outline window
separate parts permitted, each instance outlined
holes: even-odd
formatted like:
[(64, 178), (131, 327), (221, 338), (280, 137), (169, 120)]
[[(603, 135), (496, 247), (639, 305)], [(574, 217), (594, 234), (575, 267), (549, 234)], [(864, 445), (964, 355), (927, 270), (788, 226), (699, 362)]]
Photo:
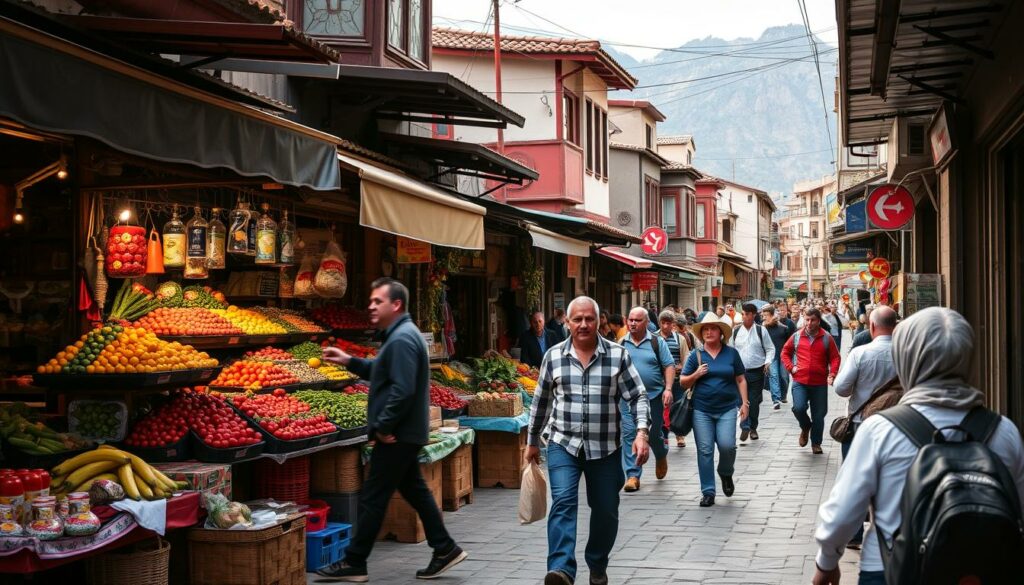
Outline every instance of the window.
[(654, 129), (651, 125), (647, 124), (645, 127), (645, 147), (648, 149), (654, 149)]
[(747, 201), (748, 199), (748, 203), (752, 203), (753, 201), (753, 194), (748, 194)]
[(302, 14), (303, 32), (312, 35), (347, 36), (363, 36), (365, 20), (365, 3), (361, 0), (303, 0), (302, 7)]
[(696, 203), (695, 226), (695, 232), (696, 238), (706, 238), (706, 228), (705, 224), (706, 220), (706, 203)]
[(730, 220), (722, 220), (722, 238), (724, 242), (731, 245), (732, 241), (732, 228)]
[(609, 176), (608, 171), (608, 115), (606, 111), (600, 111), (601, 119), (600, 131), (601, 131), (600, 149), (601, 155), (601, 174), (606, 180)]
[(404, 20), (404, 0), (388, 0), (388, 41), (391, 46), (398, 48), (403, 48), (403, 30), (405, 25)]
[(662, 212), (662, 226), (670, 237), (680, 237), (684, 235), (684, 226), (682, 205), (685, 204), (684, 195), (682, 191), (678, 189), (661, 189), (660, 193)]
[(817, 221), (811, 221), (810, 224), (810, 237), (815, 239), (819, 237), (819, 227)]
[(580, 138), (579, 101), (578, 97), (567, 91), (563, 91), (563, 138), (568, 141), (578, 146), (581, 145)]
[(803, 237), (804, 235), (804, 224), (800, 223), (799, 225), (798, 223), (798, 237)]
[(601, 109), (589, 99), (586, 99), (586, 131), (587, 143), (585, 147), (586, 151), (586, 169), (599, 178), (608, 178), (608, 124), (607, 113)]
[(446, 123), (434, 123), (432, 126), (432, 138), (439, 139), (454, 140), (454, 126)]
[(685, 208), (686, 212), (686, 217), (684, 222), (681, 222), (685, 228), (680, 235), (691, 237), (694, 237), (696, 232), (696, 224), (695, 226), (697, 212), (696, 207), (696, 198), (694, 193), (690, 191), (686, 191), (686, 204)]
[(594, 151), (593, 146), (595, 138), (594, 125), (594, 106), (592, 100), (586, 99), (586, 110), (585, 114), (587, 143), (585, 147), (586, 151), (586, 170), (592, 173), (594, 169)]
[[(387, 0), (387, 41), (389, 46), (402, 52), (411, 58), (423, 62), (426, 53), (425, 44), (429, 35), (425, 35), (425, 14), (423, 0)], [(329, 4), (331, 0), (324, 0)]]
[(691, 165), (692, 163), (692, 153), (691, 151), (687, 151), (686, 161), (688, 165)]
[(810, 215), (815, 216), (816, 216), (820, 214), (820, 201), (816, 200), (812, 202)]
[(802, 267), (803, 261), (801, 254), (795, 254), (789, 257), (788, 262), (788, 270), (796, 272), (802, 270), (803, 266)]
[(662, 224), (662, 209), (658, 184), (654, 179), (645, 176), (644, 181), (644, 216), (645, 226), (658, 226)]

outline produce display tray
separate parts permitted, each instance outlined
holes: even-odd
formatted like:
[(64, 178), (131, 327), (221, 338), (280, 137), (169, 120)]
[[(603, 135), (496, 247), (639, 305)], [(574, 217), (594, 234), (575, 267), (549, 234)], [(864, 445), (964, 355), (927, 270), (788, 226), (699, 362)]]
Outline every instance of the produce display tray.
[(328, 380), (323, 386), (324, 389), (332, 389), (336, 390), (343, 389), (360, 382), (360, 378), (351, 378), (346, 380)]
[(33, 374), (33, 381), (35, 385), (52, 389), (69, 390), (120, 390), (170, 388), (194, 385), (202, 385), (216, 378), (222, 369), (222, 365), (209, 368), (137, 374)]
[(266, 443), (262, 441), (255, 444), (231, 448), (216, 448), (206, 445), (194, 431), (190, 431), (193, 458), (201, 462), (218, 463), (230, 463), (252, 459), (261, 454), (266, 447)]
[(218, 349), (238, 347), (248, 347), (281, 344), (298, 344), (306, 341), (319, 342), (331, 336), (331, 332), (320, 332), (318, 333), (293, 333), (269, 335), (247, 335), (243, 334), (218, 336), (159, 336), (166, 341), (176, 341), (180, 343), (190, 345), (197, 349)]
[(190, 430), (176, 443), (162, 447), (146, 447), (132, 446), (121, 443), (116, 447), (135, 455), (150, 463), (160, 463), (185, 461), (192, 458), (192, 434)]
[[(328, 382), (312, 382), (269, 387), (263, 387), (254, 392), (258, 394), (270, 393), (279, 388), (285, 390), (290, 393), (295, 391), (308, 389), (312, 390), (323, 389)], [(209, 390), (228, 393), (245, 392), (248, 388), (242, 387), (218, 386), (208, 386)]]
[(264, 453), (273, 454), (283, 454), (326, 445), (338, 440), (338, 431), (304, 439), (294, 440), (283, 440), (276, 437), (261, 426), (244, 412), (239, 409), (227, 401), (249, 425), (261, 434), (265, 442)]
[(359, 437), (366, 437), (368, 431), (368, 427), (364, 425), (365, 426), (348, 429), (339, 428), (338, 439), (343, 440), (351, 439)]

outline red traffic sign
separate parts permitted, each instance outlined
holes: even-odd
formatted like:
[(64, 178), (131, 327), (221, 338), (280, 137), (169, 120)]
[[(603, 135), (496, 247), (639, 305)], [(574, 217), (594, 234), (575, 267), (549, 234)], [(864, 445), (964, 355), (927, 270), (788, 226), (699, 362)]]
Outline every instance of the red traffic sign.
[(651, 291), (657, 288), (658, 280), (658, 272), (634, 272), (632, 275), (632, 289), (639, 291)]
[(903, 187), (890, 184), (886, 184), (877, 187), (870, 192), (866, 202), (866, 210), (868, 218), (872, 224), (881, 229), (892, 230), (900, 229), (910, 222), (914, 215), (914, 200), (909, 191)]
[(664, 254), (667, 249), (668, 241), (668, 236), (665, 230), (660, 227), (654, 226), (645, 229), (641, 236), (641, 249), (644, 254), (649, 255), (659, 255)]
[(871, 276), (877, 279), (885, 279), (890, 273), (891, 269), (891, 265), (885, 258), (878, 257), (871, 260), (868, 265), (868, 269)]

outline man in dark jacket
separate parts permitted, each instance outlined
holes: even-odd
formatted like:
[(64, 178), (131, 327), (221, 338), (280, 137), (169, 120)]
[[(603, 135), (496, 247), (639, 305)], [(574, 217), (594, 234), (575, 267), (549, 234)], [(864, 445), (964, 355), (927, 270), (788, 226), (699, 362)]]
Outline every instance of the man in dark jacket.
[(555, 334), (550, 330), (545, 328), (544, 313), (536, 312), (531, 318), (530, 324), (531, 328), (527, 331), (523, 332), (519, 339), (519, 345), (521, 350), (520, 361), (532, 367), (539, 367), (547, 350), (559, 343)]
[(333, 564), (317, 572), (334, 581), (367, 582), (367, 560), (382, 524), (388, 504), (396, 488), (416, 511), (423, 523), (428, 542), (434, 552), (428, 568), (417, 571), (417, 578), (433, 578), (468, 557), (448, 534), (436, 503), (421, 474), (417, 457), (420, 450), (429, 441), (429, 362), (427, 349), (420, 332), (407, 313), (409, 291), (402, 283), (388, 278), (373, 281), (369, 309), (371, 323), (383, 333), (383, 343), (375, 359), (356, 358), (337, 348), (325, 348), (325, 359), (345, 366), (361, 377), (370, 381), (367, 421), (370, 439), (376, 441), (369, 464), (369, 475), (362, 488), (359, 505), (359, 520), (356, 532), (342, 562)]

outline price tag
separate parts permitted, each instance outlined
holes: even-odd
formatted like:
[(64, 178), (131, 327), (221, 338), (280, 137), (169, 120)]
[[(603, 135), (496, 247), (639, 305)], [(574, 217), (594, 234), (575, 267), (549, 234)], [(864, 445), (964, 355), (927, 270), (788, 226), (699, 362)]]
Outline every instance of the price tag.
[(168, 383), (171, 379), (171, 374), (165, 374), (158, 377), (156, 383), (159, 385)]
[(230, 337), (228, 340), (228, 344), (233, 345), (238, 344), (240, 339), (239, 337)]

